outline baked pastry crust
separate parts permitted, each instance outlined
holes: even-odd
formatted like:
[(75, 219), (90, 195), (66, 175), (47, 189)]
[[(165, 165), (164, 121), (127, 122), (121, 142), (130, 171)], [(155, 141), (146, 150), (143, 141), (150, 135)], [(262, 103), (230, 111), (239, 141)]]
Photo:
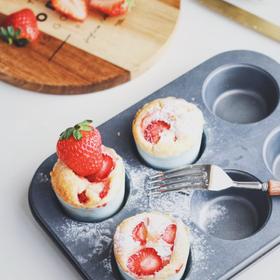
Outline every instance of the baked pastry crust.
[[(124, 188), (125, 180), (125, 170), (123, 161), (121, 157), (112, 149), (102, 146), (103, 153), (107, 154), (112, 157), (115, 164), (115, 168), (114, 168), (105, 182), (91, 183), (85, 178), (81, 177), (76, 174), (69, 168), (60, 160), (58, 159), (53, 168), (52, 172), (50, 173), (52, 186), (56, 194), (60, 199), (74, 207), (79, 208), (93, 208), (104, 207), (109, 201), (113, 199), (122, 188)], [(110, 186), (108, 194), (104, 198), (100, 198), (99, 194), (103, 189), (106, 182)], [(81, 193), (86, 190), (86, 195), (89, 200), (85, 203), (80, 203), (77, 195)]]
[[(137, 112), (132, 125), (132, 131), (136, 144), (144, 151), (152, 156), (165, 158), (166, 157), (177, 156), (189, 150), (199, 141), (201, 141), (201, 136), (203, 132), (203, 128), (204, 120), (203, 115), (196, 105), (188, 102), (186, 100), (172, 97), (158, 99), (146, 104)], [(151, 143), (145, 139), (143, 131), (151, 121), (155, 121), (157, 120), (162, 120), (170, 125), (170, 129), (162, 133), (161, 137), (158, 143)]]
[[(134, 279), (149, 280), (169, 279), (178, 273), (183, 273), (182, 269), (185, 269), (189, 254), (190, 245), (189, 238), (189, 231), (186, 225), (181, 220), (169, 215), (158, 212), (145, 212), (132, 217), (131, 217), (123, 221), (117, 228), (114, 237), (114, 253), (116, 261), (120, 269)], [(155, 236), (158, 236), (165, 229), (167, 225), (176, 224), (177, 227), (173, 250), (171, 252), (170, 262), (159, 271), (152, 275), (139, 277), (130, 272), (127, 266), (127, 262), (129, 257), (140, 249), (140, 243), (134, 240), (133, 241), (132, 232), (136, 225), (145, 220), (145, 219), (149, 219), (148, 240), (146, 247), (154, 247), (159, 254), (165, 254), (164, 244), (165, 242), (161, 240), (157, 243)]]

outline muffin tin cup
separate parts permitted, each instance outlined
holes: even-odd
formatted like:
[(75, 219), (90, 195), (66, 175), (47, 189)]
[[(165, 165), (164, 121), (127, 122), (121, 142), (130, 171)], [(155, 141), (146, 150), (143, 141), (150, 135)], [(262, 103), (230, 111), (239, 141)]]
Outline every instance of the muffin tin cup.
[(277, 127), (268, 135), (264, 143), (263, 154), (265, 162), (267, 167), (275, 178), (280, 179), (280, 127)]
[(59, 201), (64, 209), (64, 210), (69, 216), (78, 221), (89, 222), (98, 222), (103, 220), (115, 214), (121, 207), (123, 203), (125, 195), (125, 187), (120, 189), (120, 190), (115, 197), (106, 204), (106, 206), (103, 206), (99, 208), (80, 208), (74, 207), (68, 203), (67, 203), (57, 195), (57, 197)]
[(137, 147), (138, 152), (145, 162), (152, 167), (163, 170), (171, 169), (179, 167), (183, 165), (190, 164), (194, 162), (197, 158), (199, 154), (201, 147), (202, 136), (196, 144), (192, 146), (190, 150), (184, 152), (177, 156), (161, 158), (152, 156), (144, 151), (138, 146)]
[[(264, 192), (252, 190), (245, 190), (234, 188), (216, 192), (202, 191), (198, 191), (192, 196), (191, 205), (191, 218), (206, 234), (210, 234), (215, 237), (226, 240), (238, 240), (250, 237), (251, 236), (263, 228), (270, 216), (271, 210), (271, 201), (267, 194)], [(231, 170), (227, 170), (228, 175), (234, 180), (239, 181), (258, 181), (257, 178), (243, 171)]]
[[(181, 279), (183, 275), (185, 270), (186, 270), (186, 264), (182, 269), (182, 271), (178, 273), (178, 274), (173, 277), (171, 277), (167, 279), (164, 280), (179, 280)], [(121, 277), (125, 280), (134, 280), (134, 278), (133, 278), (126, 273), (120, 270), (120, 267), (118, 266), (119, 271), (120, 271)]]
[(208, 76), (203, 86), (203, 99), (209, 110), (214, 114), (224, 120), (234, 123), (244, 124), (257, 122), (267, 117), (274, 111), (278, 104), (279, 100), (279, 89), (275, 80), (272, 76), (261, 68), (250, 64), (228, 64), (218, 68)]
[(280, 243), (280, 199), (276, 197), (270, 198), (264, 193), (255, 191), (230, 189), (219, 192), (195, 191), (189, 196), (179, 193), (171, 193), (149, 201), (146, 195), (145, 185), (146, 179), (156, 171), (143, 162), (132, 137), (131, 125), (136, 112), (146, 103), (158, 98), (172, 96), (183, 98), (190, 102), (194, 102), (203, 112), (206, 123), (202, 148), (195, 162), (200, 164), (207, 163), (216, 164), (227, 170), (232, 178), (238, 180), (253, 180), (266, 181), (271, 178), (278, 178), (278, 165), (280, 150), (278, 143), (280, 136), (279, 122), (280, 114), (279, 99), (280, 65), (271, 59), (261, 54), (249, 51), (232, 51), (215, 56), (115, 117), (99, 127), (105, 145), (116, 149), (125, 162), (128, 177), (129, 195), (126, 191), (125, 205), (114, 215), (106, 220), (94, 223), (86, 223), (73, 220), (63, 211), (51, 187), (49, 174), (56, 160), (55, 154), (45, 160), (36, 172), (32, 181), (29, 192), (29, 202), (33, 215), (75, 266), (85, 279), (122, 279), (114, 264), (114, 259), (112, 255), (112, 241), (117, 225), (124, 219), (138, 213), (149, 210), (168, 212), (183, 219), (191, 230), (191, 259), (188, 263), (182, 279), (196, 280), (201, 279), (229, 279), (243, 269)]

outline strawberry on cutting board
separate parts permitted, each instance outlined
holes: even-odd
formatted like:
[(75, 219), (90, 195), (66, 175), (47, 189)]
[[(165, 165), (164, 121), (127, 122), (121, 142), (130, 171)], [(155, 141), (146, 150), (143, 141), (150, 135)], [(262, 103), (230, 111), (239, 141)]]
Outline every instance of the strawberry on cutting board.
[(81, 21), (85, 20), (88, 14), (87, 1), (89, 0), (51, 0), (51, 3), (54, 9), (60, 13), (66, 16), (75, 20)]
[(74, 126), (69, 128), (62, 132), (59, 139), (57, 143), (57, 154), (59, 159), (61, 160), (71, 169), (78, 175), (84, 177), (89, 176), (98, 172), (101, 168), (103, 164), (102, 146), (102, 142), (100, 134), (98, 130), (91, 125), (92, 121), (86, 120)]
[(23, 9), (7, 16), (3, 23), (1, 24), (0, 29), (0, 37), (5, 41), (10, 44), (14, 44), (18, 46), (25, 46), (29, 42), (35, 41), (38, 37), (40, 32), (38, 28), (36, 17), (32, 10), (28, 9)]
[(154, 275), (155, 273), (163, 268), (163, 263), (161, 258), (157, 253), (157, 251), (153, 248), (143, 248), (136, 253), (129, 257), (128, 261), (127, 266), (131, 272), (139, 276), (143, 276)]
[(125, 14), (128, 10), (132, 3), (132, 0), (89, 0), (89, 5), (90, 7), (103, 13), (110, 16), (117, 16)]

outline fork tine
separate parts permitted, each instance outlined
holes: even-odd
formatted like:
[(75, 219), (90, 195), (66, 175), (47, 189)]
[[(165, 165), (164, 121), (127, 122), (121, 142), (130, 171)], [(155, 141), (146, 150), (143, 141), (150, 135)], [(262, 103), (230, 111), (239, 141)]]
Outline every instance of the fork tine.
[(151, 176), (150, 175), (150, 180), (153, 180), (165, 178), (169, 178), (180, 175), (182, 172), (184, 176), (185, 175), (192, 175), (196, 173), (199, 173), (204, 170), (203, 166), (199, 165), (189, 165), (178, 169), (174, 169), (165, 171), (161, 171)]
[(149, 197), (151, 195), (160, 195), (169, 192), (176, 192), (180, 191), (184, 189), (188, 189), (190, 188), (194, 189), (201, 188), (205, 188), (205, 185), (200, 183), (195, 183), (197, 184), (187, 184), (179, 185), (176, 187), (175, 187), (172, 185), (168, 185), (167, 187), (154, 189), (150, 189), (148, 193)]
[(148, 184), (148, 189), (152, 189), (159, 188), (166, 186), (189, 182), (189, 184), (192, 184), (198, 182), (204, 182), (207, 178), (207, 174), (205, 173), (201, 173), (191, 176), (189, 175), (170, 178), (164, 180), (150, 181), (149, 179)]
[(146, 189), (148, 193), (148, 196), (160, 195), (164, 193), (171, 192), (176, 192), (188, 189), (207, 188), (209, 182), (208, 181), (209, 165), (189, 165), (182, 168), (159, 172), (154, 175), (150, 176), (147, 181)]
[(172, 176), (164, 176), (154, 179), (149, 178), (149, 182), (153, 184), (160, 182), (171, 180), (178, 178), (194, 178), (198, 177), (203, 176), (203, 172), (194, 172), (192, 173), (186, 173), (188, 174), (183, 173), (179, 174), (175, 174)]

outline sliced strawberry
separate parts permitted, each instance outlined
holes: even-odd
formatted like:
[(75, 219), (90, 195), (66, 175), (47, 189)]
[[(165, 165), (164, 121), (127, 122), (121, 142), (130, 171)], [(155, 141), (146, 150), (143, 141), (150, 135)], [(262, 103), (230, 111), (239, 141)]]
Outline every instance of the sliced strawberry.
[(84, 204), (88, 202), (89, 200), (89, 199), (86, 194), (86, 190), (84, 190), (84, 191), (78, 194), (78, 198), (80, 203)]
[(139, 276), (144, 276), (153, 275), (157, 272), (161, 270), (163, 267), (162, 259), (161, 258), (157, 253), (157, 251), (153, 248), (143, 248), (136, 253), (129, 257), (127, 265), (128, 269), (133, 273)]
[(90, 7), (99, 11), (107, 15), (112, 16), (117, 16), (125, 14), (128, 10), (131, 0), (90, 0), (89, 3)]
[(105, 183), (104, 181), (104, 186), (102, 191), (99, 193), (99, 197), (102, 199), (107, 196), (108, 193), (110, 189), (110, 182), (106, 181)]
[(160, 120), (156, 120), (158, 121), (153, 121), (145, 128), (144, 133), (144, 137), (146, 140), (147, 141), (151, 143), (156, 144), (158, 143), (161, 137), (162, 132), (165, 130), (169, 130), (170, 128), (170, 124), (166, 123), (167, 122)]
[(163, 268), (164, 267), (170, 263), (171, 257), (169, 256), (167, 257), (166, 257), (162, 259), (163, 264)]
[(177, 273), (182, 269), (183, 265), (182, 263), (179, 267), (180, 268), (178, 268), (174, 271)]
[(82, 21), (84, 21), (88, 15), (87, 0), (51, 0), (51, 3), (55, 10), (66, 16), (75, 20)]
[(142, 222), (137, 225), (136, 226), (134, 229), (132, 233), (132, 236), (135, 241), (139, 241), (142, 247), (143, 246), (146, 244), (147, 233), (147, 229), (144, 222)]
[(103, 154), (102, 153), (103, 159), (102, 165), (98, 172), (92, 175), (85, 177), (91, 182), (99, 182), (107, 178), (115, 167), (115, 164), (113, 160), (109, 155)]
[(169, 244), (174, 244), (174, 243), (176, 236), (177, 226), (175, 224), (171, 224), (167, 226), (164, 232), (161, 236), (163, 240)]

